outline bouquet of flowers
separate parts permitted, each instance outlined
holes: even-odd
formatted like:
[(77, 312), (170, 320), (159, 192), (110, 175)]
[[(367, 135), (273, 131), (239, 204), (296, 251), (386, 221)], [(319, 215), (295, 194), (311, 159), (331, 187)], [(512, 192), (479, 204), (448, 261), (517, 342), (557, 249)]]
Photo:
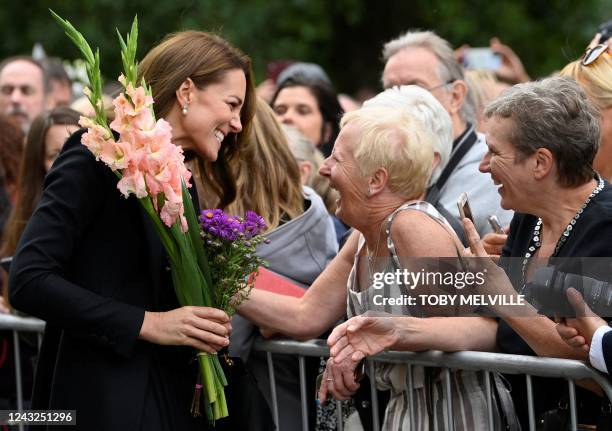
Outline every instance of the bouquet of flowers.
[[(201, 236), (196, 214), (188, 191), (190, 172), (185, 168), (182, 149), (171, 142), (171, 127), (164, 119), (155, 120), (151, 90), (144, 81), (137, 83), (138, 65), (135, 59), (138, 29), (136, 17), (125, 40), (118, 31), (124, 73), (118, 78), (125, 90), (113, 101), (116, 119), (108, 126), (102, 98), (99, 50), (94, 53), (85, 39), (70, 23), (50, 11), (84, 56), (87, 73), (91, 87), (86, 93), (95, 111), (94, 119), (81, 117), (80, 124), (89, 130), (82, 136), (82, 143), (119, 177), (117, 187), (124, 196), (135, 195), (151, 219), (168, 255), (176, 295), (181, 305), (206, 306), (220, 308), (230, 313), (234, 311), (229, 299), (246, 286), (242, 281), (229, 282), (230, 278), (242, 280), (259, 265), (253, 247), (250, 258), (241, 260), (236, 254), (214, 257), (221, 268), (211, 269)], [(192, 407), (193, 414), (199, 414), (199, 399), (203, 389), (207, 419), (212, 422), (228, 415), (224, 386), (228, 385), (217, 356), (198, 352), (200, 372)], [(250, 249), (242, 240), (256, 245), (259, 240), (255, 237), (264, 226), (259, 218), (251, 214), (244, 221), (233, 217), (237, 231), (228, 237), (239, 241), (227, 247), (236, 248), (245, 255)], [(208, 229), (204, 234), (215, 250), (217, 242), (212, 236), (214, 231)], [(237, 293), (239, 301), (244, 298), (244, 293)], [(220, 281), (215, 291), (212, 285)], [(218, 273), (224, 274), (220, 279)], [(218, 232), (229, 232), (225, 229)]]
[(229, 215), (218, 209), (209, 209), (201, 211), (200, 224), (202, 231), (202, 237), (212, 254), (210, 265), (210, 273), (218, 306), (232, 315), (238, 306), (248, 295), (253, 286), (254, 280), (260, 266), (267, 266), (266, 262), (256, 254), (256, 247), (262, 242), (270, 242), (262, 234), (267, 228), (263, 218), (252, 211), (246, 211), (244, 218)]

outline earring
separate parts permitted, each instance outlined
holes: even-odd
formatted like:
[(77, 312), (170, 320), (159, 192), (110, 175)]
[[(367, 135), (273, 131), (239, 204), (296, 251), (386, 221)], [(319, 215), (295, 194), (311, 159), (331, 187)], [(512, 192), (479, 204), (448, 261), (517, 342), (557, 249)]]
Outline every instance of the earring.
[(372, 188), (368, 187), (367, 194), (369, 197), (371, 194), (371, 189)]
[(188, 112), (188, 104), (185, 104), (182, 108), (182, 112), (183, 116), (186, 116)]

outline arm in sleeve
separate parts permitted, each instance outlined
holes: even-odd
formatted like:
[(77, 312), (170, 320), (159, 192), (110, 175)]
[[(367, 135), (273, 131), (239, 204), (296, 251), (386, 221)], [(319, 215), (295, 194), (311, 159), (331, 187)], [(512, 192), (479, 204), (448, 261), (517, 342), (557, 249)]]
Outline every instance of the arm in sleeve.
[[(16, 308), (79, 336), (87, 336), (120, 355), (129, 356), (138, 337), (144, 317), (144, 309), (99, 295), (66, 279), (65, 275), (79, 243), (92, 220), (99, 216), (109, 183), (105, 166), (95, 160), (92, 154), (80, 143), (81, 133), (76, 133), (68, 140), (63, 151), (45, 180), (45, 188), (39, 203), (23, 233), (11, 265), (9, 284), (11, 302)], [(91, 259), (101, 266), (105, 263)]]
[(609, 373), (610, 369), (608, 365), (612, 365), (612, 328), (609, 326), (601, 326), (595, 331), (593, 335), (589, 352), (589, 360), (592, 366), (604, 373)]

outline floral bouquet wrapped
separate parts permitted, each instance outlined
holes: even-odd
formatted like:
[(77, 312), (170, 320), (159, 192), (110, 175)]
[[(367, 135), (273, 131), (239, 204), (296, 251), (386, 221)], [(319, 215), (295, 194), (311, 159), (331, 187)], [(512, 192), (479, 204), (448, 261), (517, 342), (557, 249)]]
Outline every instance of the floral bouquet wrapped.
[[(190, 173), (185, 167), (182, 149), (171, 142), (171, 126), (163, 119), (155, 120), (151, 90), (144, 81), (137, 83), (138, 66), (135, 59), (137, 44), (137, 18), (125, 40), (118, 31), (124, 73), (118, 78), (125, 89), (114, 101), (115, 118), (109, 127), (103, 105), (99, 51), (93, 52), (86, 40), (70, 23), (50, 11), (84, 56), (87, 72), (91, 87), (86, 93), (95, 111), (94, 119), (82, 117), (80, 124), (89, 130), (82, 137), (82, 143), (119, 177), (117, 187), (124, 196), (135, 195), (151, 219), (168, 255), (176, 295), (181, 305), (205, 306), (220, 308), (228, 312), (234, 311), (229, 300), (235, 292), (231, 290), (213, 289), (213, 283), (227, 278), (216, 279), (217, 272), (239, 274), (233, 257), (228, 257), (228, 269), (211, 271), (202, 239), (195, 210), (188, 192)], [(217, 356), (199, 352), (200, 379), (197, 383), (192, 412), (199, 415), (199, 399), (203, 388), (206, 416), (212, 422), (228, 415), (224, 386), (228, 385)], [(241, 240), (253, 239), (252, 229), (260, 229), (261, 223), (251, 215), (241, 222)], [(246, 267), (250, 273), (257, 261)], [(245, 287), (238, 283), (233, 283), (238, 288)]]

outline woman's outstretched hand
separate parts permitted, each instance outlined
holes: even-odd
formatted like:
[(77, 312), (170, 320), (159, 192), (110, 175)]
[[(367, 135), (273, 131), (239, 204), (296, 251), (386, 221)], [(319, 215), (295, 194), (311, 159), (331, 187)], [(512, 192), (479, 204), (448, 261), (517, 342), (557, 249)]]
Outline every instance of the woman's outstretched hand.
[(218, 309), (207, 307), (187, 306), (165, 312), (150, 312), (146, 311), (139, 337), (149, 342), (162, 345), (180, 345), (189, 346), (208, 353), (213, 353), (229, 344), (229, 335), (231, 331), (230, 317), (223, 311)]

